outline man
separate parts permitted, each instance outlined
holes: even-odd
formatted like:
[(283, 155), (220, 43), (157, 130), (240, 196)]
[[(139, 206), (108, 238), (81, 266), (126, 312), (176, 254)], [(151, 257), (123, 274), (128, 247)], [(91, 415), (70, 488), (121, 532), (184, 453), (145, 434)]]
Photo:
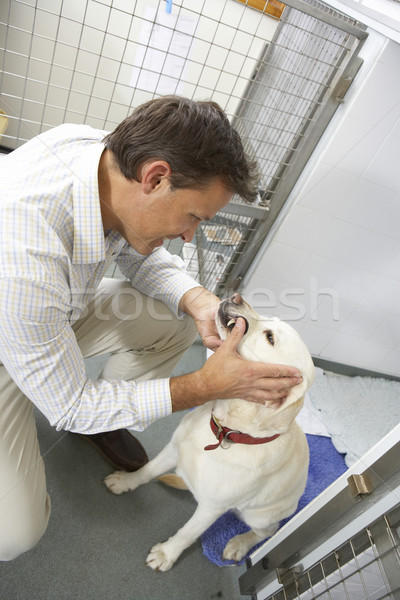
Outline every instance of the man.
[[(244, 332), (244, 322), (240, 318), (230, 337), (223, 345), (216, 332), (214, 318), (219, 299), (203, 288), (185, 273), (181, 261), (161, 248), (164, 238), (191, 241), (200, 222), (210, 220), (229, 200), (235, 191), (246, 200), (253, 200), (257, 183), (254, 166), (244, 153), (241, 141), (221, 109), (214, 103), (193, 101), (171, 96), (145, 103), (108, 135), (84, 125), (63, 125), (36, 137), (1, 160), (0, 191), (0, 560), (10, 560), (33, 546), (45, 531), (51, 510), (32, 412), (35, 404), (55, 427), (85, 435), (115, 467), (134, 470), (148, 461), (144, 449), (126, 429), (142, 430), (159, 417), (218, 398), (239, 397), (258, 402), (280, 400), (298, 380), (299, 373), (292, 368), (242, 361), (235, 350)], [(199, 371), (170, 379), (172, 369), (199, 332), (205, 345), (216, 351)], [(86, 377), (83, 358), (106, 353), (111, 355), (98, 382)], [(116, 262), (128, 281), (102, 279), (112, 261)]]

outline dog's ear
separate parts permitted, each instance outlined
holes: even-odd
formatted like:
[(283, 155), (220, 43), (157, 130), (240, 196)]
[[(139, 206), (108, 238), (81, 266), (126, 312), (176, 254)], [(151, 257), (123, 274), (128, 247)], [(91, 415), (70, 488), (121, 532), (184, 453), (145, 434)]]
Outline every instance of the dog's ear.
[(269, 434), (282, 433), (288, 429), (288, 428), (302, 408), (304, 400), (304, 396), (302, 396), (295, 401), (290, 403), (285, 402), (283, 405), (272, 412), (268, 411), (268, 415), (260, 421), (259, 426), (260, 431), (268, 430)]

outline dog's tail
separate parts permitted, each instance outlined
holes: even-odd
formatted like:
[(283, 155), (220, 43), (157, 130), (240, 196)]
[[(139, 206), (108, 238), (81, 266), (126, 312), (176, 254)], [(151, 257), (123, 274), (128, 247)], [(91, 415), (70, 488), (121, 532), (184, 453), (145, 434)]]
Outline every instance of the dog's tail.
[(187, 490), (188, 488), (186, 484), (183, 479), (174, 473), (170, 473), (158, 477), (157, 479), (166, 485), (177, 489), (183, 490)]

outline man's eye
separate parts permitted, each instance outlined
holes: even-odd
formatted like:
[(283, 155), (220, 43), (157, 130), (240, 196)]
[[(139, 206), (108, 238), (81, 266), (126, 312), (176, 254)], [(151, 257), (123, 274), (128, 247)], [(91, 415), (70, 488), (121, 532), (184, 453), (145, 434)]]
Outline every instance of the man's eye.
[(274, 346), (275, 342), (273, 332), (271, 330), (267, 330), (264, 332), (269, 343), (273, 346)]

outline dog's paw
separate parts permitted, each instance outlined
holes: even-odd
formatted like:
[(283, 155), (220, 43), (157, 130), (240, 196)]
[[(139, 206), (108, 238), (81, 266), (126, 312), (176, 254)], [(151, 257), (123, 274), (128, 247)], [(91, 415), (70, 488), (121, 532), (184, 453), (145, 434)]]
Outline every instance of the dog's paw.
[(146, 565), (157, 571), (162, 571), (164, 572), (172, 568), (174, 564), (176, 559), (169, 557), (165, 547), (165, 543), (159, 543), (154, 546), (151, 550), (146, 560)]
[(260, 539), (251, 531), (251, 530), (243, 534), (240, 534), (234, 537), (227, 543), (223, 552), (222, 558), (225, 560), (231, 560), (237, 562), (241, 561), (245, 557), (249, 551)]
[(223, 560), (227, 560), (231, 561), (238, 562), (247, 554), (247, 545), (241, 544), (236, 541), (236, 538), (231, 539), (225, 547), (224, 551), (222, 556)]
[(116, 471), (109, 475), (104, 479), (104, 483), (111, 492), (115, 494), (121, 494), (124, 492), (131, 491), (136, 488), (135, 482), (134, 473), (130, 473), (122, 471)]

